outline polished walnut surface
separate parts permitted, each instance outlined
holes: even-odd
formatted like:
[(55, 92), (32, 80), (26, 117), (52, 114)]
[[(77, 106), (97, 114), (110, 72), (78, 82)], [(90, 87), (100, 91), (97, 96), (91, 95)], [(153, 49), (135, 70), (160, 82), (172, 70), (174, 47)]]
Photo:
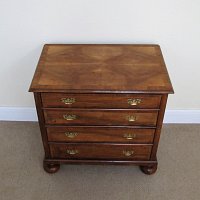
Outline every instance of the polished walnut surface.
[(57, 92), (92, 93), (117, 93), (121, 92), (136, 93), (173, 93), (173, 89), (165, 65), (159, 45), (69, 45), (71, 44), (64, 45), (48, 44), (44, 46), (35, 74), (30, 89), (33, 92), (47, 92), (45, 91)]

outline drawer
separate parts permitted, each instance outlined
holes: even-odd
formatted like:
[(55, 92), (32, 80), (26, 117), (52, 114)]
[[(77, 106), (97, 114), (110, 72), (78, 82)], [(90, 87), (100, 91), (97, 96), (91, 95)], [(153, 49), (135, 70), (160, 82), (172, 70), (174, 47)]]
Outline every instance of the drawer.
[(42, 93), (41, 95), (42, 97), (43, 107), (52, 107), (73, 108), (153, 108), (159, 108), (161, 97), (160, 95), (148, 95), (126, 94), (78, 94), (56, 93)]
[(153, 143), (153, 141), (155, 129), (145, 129), (137, 128), (125, 127), (121, 128), (117, 127), (71, 127), (67, 126), (69, 127), (47, 127), (47, 131), (48, 139), (49, 141), (62, 142), (100, 142), (131, 143)]
[(55, 124), (76, 125), (119, 125), (117, 126), (124, 125), (137, 125), (156, 126), (158, 111), (154, 110), (153, 111), (137, 110), (90, 110), (84, 109), (80, 110), (74, 109), (46, 109), (48, 110), (44, 110), (44, 112), (45, 120), (46, 124)]
[(91, 144), (80, 144), (75, 143), (71, 144), (50, 144), (50, 150), (52, 158), (75, 159), (113, 159), (118, 160), (116, 159), (123, 160), (149, 160), (151, 151), (151, 145), (136, 145), (128, 144), (124, 145), (120, 144), (99, 144), (95, 143)]

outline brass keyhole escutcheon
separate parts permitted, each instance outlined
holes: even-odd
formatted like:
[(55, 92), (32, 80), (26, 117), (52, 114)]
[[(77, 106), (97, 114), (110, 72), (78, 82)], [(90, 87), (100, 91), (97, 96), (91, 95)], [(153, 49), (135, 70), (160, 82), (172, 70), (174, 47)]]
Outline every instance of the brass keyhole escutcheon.
[(76, 132), (65, 132), (65, 135), (69, 138), (74, 138), (79, 134)]
[(134, 106), (139, 105), (140, 104), (142, 100), (140, 99), (128, 99), (127, 101), (129, 105)]
[(128, 157), (134, 154), (134, 151), (132, 150), (123, 150), (123, 154), (127, 157)]
[(63, 102), (65, 104), (72, 104), (76, 102), (76, 99), (74, 98), (61, 98), (61, 102)]
[(133, 115), (129, 115), (131, 116), (127, 116), (127, 118), (129, 122), (133, 122), (137, 120), (137, 117)]
[(135, 138), (136, 138), (136, 134), (126, 133), (125, 133), (123, 137), (127, 139), (127, 140), (131, 140)]
[(63, 118), (68, 121), (73, 120), (75, 120), (77, 118), (76, 115), (73, 114), (69, 115), (71, 114), (66, 114), (62, 116), (64, 117)]
[(67, 149), (66, 153), (67, 151), (67, 154), (74, 155), (78, 154), (80, 152), (78, 150), (74, 149)]

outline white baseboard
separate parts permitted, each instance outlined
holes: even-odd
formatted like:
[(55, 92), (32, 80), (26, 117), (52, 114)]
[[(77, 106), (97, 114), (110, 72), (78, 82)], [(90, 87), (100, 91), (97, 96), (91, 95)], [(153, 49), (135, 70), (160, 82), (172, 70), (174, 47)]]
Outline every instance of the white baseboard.
[(192, 124), (200, 123), (200, 110), (166, 110), (164, 119), (164, 123), (194, 123)]
[[(36, 109), (31, 107), (0, 107), (0, 120), (3, 121), (38, 121), (37, 115), (36, 113)], [(164, 123), (200, 123), (200, 110), (166, 110), (165, 114)]]
[(0, 107), (0, 120), (5, 121), (38, 121), (36, 110), (35, 108), (31, 107)]

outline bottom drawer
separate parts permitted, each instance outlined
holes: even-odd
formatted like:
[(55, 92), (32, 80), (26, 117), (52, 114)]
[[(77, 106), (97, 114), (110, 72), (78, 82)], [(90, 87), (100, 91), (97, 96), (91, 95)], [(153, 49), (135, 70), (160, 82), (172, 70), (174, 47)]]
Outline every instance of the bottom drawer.
[(52, 158), (74, 159), (105, 159), (126, 160), (149, 160), (151, 151), (152, 145), (144, 145), (122, 144), (100, 144), (96, 143), (90, 144), (82, 144), (73, 143), (69, 144), (50, 144), (50, 149)]

